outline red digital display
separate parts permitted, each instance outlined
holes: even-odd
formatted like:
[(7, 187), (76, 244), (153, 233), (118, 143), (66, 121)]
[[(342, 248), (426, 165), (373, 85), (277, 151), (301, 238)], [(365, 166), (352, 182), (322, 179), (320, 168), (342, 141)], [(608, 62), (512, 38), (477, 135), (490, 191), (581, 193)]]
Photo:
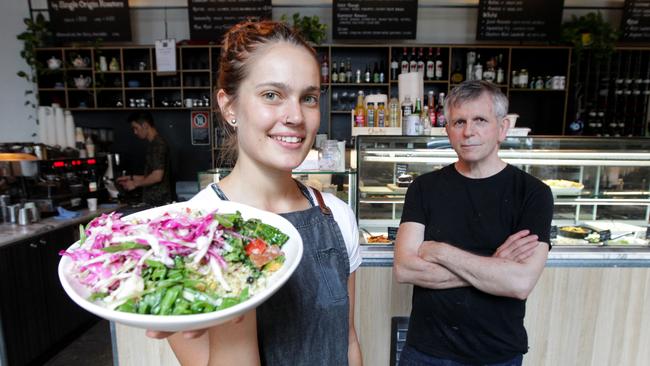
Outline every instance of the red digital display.
[(61, 161), (55, 161), (54, 163), (53, 161), (52, 167), (55, 168), (61, 168), (65, 166), (65, 162)]
[(82, 161), (80, 160), (72, 160), (71, 162), (72, 166), (77, 166), (82, 165)]
[(96, 159), (88, 159), (87, 162), (88, 165), (95, 165), (96, 163)]

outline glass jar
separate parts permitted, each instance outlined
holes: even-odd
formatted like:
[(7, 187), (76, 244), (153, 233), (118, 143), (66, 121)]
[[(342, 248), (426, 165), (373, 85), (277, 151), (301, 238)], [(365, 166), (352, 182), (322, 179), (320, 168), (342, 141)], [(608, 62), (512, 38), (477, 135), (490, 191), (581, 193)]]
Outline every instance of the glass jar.
[(338, 142), (335, 140), (327, 140), (323, 143), (319, 153), (319, 157), (318, 164), (320, 170), (331, 171), (338, 170), (339, 165), (341, 157), (341, 154), (338, 147)]
[(528, 85), (529, 80), (528, 79), (528, 72), (526, 69), (522, 69), (519, 73), (519, 79), (518, 77), (519, 85), (522, 88), (526, 88), (530, 87)]

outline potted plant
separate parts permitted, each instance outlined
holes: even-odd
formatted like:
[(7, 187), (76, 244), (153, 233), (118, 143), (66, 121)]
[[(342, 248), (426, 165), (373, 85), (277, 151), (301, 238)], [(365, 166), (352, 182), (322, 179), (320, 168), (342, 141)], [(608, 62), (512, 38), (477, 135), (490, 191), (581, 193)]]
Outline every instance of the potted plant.
[(562, 25), (561, 36), (562, 40), (573, 45), (576, 55), (579, 58), (584, 50), (591, 50), (594, 57), (598, 59), (604, 59), (610, 56), (614, 51), (614, 46), (619, 37), (619, 32), (604, 20), (600, 12), (591, 12), (579, 17), (572, 15), (572, 19)]
[[(319, 17), (315, 15), (310, 17), (305, 15), (301, 17), (299, 13), (294, 13), (292, 17), (293, 24), (293, 28), (297, 30), (306, 40), (318, 45), (320, 45), (326, 38), (327, 25), (320, 23)], [(281, 22), (289, 23), (288, 16), (284, 13), (281, 17)]]
[[(17, 72), (18, 77), (25, 79), (30, 84), (31, 88), (25, 91), (25, 97), (32, 96), (35, 98), (28, 98), (24, 104), (29, 106), (34, 109), (36, 108), (36, 102), (38, 97), (35, 91), (37, 87), (36, 83), (38, 75), (46, 73), (50, 70), (36, 57), (36, 52), (37, 48), (45, 46), (45, 42), (50, 38), (51, 34), (48, 23), (43, 15), (39, 13), (35, 19), (25, 18), (24, 22), (26, 26), (26, 30), (18, 35), (17, 39), (23, 42), (23, 48), (19, 54), (25, 61), (29, 67), (28, 71), (21, 70)], [(33, 114), (29, 116), (30, 119), (34, 118)]]

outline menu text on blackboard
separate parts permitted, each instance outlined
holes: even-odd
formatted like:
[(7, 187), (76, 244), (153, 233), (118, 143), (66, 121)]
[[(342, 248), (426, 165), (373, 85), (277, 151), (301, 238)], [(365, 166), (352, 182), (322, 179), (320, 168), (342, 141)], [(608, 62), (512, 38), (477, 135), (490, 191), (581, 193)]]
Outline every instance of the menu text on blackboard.
[(104, 41), (131, 41), (131, 30), (128, 0), (48, 0), (48, 5), (51, 27), (56, 38), (62, 42), (85, 41), (92, 42), (100, 38)]
[(621, 23), (621, 40), (636, 42), (650, 42), (650, 0), (626, 0), (625, 3), (623, 17)]
[(557, 39), (559, 36), (564, 0), (479, 0), (477, 31), (476, 40), (508, 40), (531, 41), (545, 41)]
[(416, 39), (418, 0), (386, 0), (382, 1), (362, 0), (333, 0), (333, 39), (348, 39), (363, 40), (386, 39)]
[(272, 15), (272, 11), (271, 0), (188, 0), (188, 5), (190, 32), (190, 38), (193, 40), (198, 40), (219, 42), (224, 33), (231, 27), (236, 24), (249, 18), (258, 19), (271, 19)]

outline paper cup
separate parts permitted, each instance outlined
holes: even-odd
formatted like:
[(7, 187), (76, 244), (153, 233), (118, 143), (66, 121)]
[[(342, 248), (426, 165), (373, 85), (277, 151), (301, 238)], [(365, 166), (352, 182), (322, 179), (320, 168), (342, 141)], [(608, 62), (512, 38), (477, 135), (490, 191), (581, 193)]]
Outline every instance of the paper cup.
[(97, 198), (88, 198), (87, 201), (88, 210), (91, 211), (96, 211), (97, 209), (97, 205), (98, 203)]

